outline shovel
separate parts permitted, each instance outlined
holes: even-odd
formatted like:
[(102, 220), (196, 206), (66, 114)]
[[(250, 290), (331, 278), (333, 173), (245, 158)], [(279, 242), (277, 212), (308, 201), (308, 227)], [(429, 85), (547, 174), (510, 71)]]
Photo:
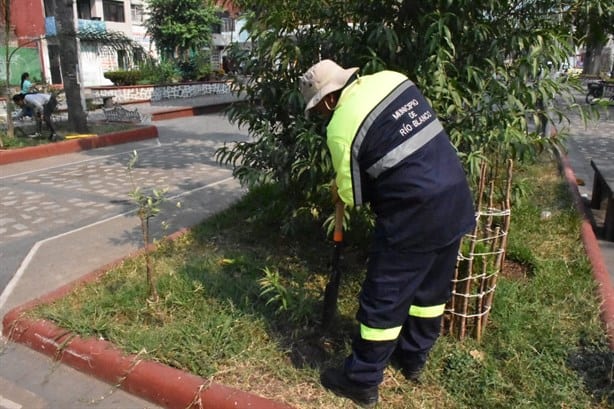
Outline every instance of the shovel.
[(341, 250), (343, 238), (344, 203), (340, 201), (336, 203), (335, 212), (335, 225), (333, 237), (334, 245), (333, 251), (331, 275), (328, 283), (325, 289), (322, 322), (322, 327), (327, 330), (333, 321), (337, 311), (337, 303), (341, 276), (340, 265)]

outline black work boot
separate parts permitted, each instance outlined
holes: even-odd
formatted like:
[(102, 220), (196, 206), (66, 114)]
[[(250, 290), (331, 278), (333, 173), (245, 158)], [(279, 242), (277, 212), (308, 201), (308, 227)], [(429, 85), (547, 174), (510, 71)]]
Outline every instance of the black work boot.
[(416, 384), (420, 384), (420, 376), (422, 371), (422, 367), (418, 369), (412, 368), (401, 367), (401, 372), (402, 374), (407, 380)]
[(391, 358), (391, 364), (394, 368), (398, 369), (405, 378), (409, 381), (418, 384), (420, 383), (420, 376), (423, 370), (424, 364), (416, 362), (412, 362), (404, 361), (401, 352), (397, 349), (393, 354)]
[(358, 384), (347, 378), (342, 368), (327, 368), (321, 375), (321, 382), (323, 386), (337, 395), (350, 399), (363, 408), (371, 408), (375, 407), (378, 401), (378, 387), (365, 387)]

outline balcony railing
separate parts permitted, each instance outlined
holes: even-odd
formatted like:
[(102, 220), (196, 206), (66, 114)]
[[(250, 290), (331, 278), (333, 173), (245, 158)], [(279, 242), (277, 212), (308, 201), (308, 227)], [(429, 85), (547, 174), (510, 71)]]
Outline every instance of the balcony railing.
[[(78, 19), (78, 26), (77, 31), (82, 32), (105, 33), (107, 32), (106, 25), (104, 21), (94, 20), (90, 20)], [(57, 31), (55, 21), (55, 16), (46, 17), (45, 22), (45, 30), (47, 36), (53, 36), (57, 35)]]

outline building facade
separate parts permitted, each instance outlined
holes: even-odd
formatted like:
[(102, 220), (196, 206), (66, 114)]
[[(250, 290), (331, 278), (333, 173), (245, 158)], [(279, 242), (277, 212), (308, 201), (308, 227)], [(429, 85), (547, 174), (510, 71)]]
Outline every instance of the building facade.
[[(147, 0), (12, 0), (11, 18), (15, 36), (10, 45), (15, 49), (19, 46), (18, 55), (28, 56), (28, 64), (22, 64), (24, 57), (11, 62), (11, 83), (16, 83), (22, 71), (28, 71), (32, 79), (52, 84), (61, 84), (60, 55), (60, 44), (56, 36), (54, 11), (56, 1), (72, 1), (77, 31), (84, 31), (101, 33), (118, 32), (138, 43), (150, 56), (157, 57), (156, 49), (144, 25), (147, 14)], [(135, 50), (111, 48), (96, 41), (80, 40), (79, 69), (80, 80), (83, 86), (111, 85), (110, 81), (104, 77), (104, 72), (117, 70), (134, 68), (135, 62), (132, 57)], [(219, 16), (223, 19), (220, 27), (216, 27), (212, 43), (212, 67), (220, 68), (225, 47), (246, 37), (239, 33), (242, 24), (237, 24), (238, 13), (230, 1), (217, 0), (217, 4), (225, 11)]]
[[(145, 0), (73, 0), (73, 6), (77, 24), (77, 31), (85, 31), (101, 33), (118, 32), (131, 39), (142, 46), (144, 50), (155, 55), (155, 50), (143, 24), (145, 17)], [(104, 72), (132, 68), (134, 63), (131, 58), (133, 50), (124, 49), (116, 50), (95, 41), (79, 41), (80, 51), (80, 78), (84, 86), (101, 85), (111, 85), (110, 81), (104, 77)], [(55, 35), (54, 1), (65, 1), (63, 0), (43, 0), (45, 9), (46, 36), (47, 34), (46, 47), (47, 57), (45, 74), (52, 84), (62, 83), (59, 56), (59, 49), (60, 45)]]

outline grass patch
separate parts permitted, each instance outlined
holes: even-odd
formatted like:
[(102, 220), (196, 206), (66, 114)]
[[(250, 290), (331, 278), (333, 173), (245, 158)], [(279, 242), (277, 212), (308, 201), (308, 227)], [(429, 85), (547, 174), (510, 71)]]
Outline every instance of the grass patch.
[[(36, 124), (33, 122), (22, 125), (18, 124), (15, 128), (15, 138), (7, 138), (5, 131), (1, 138), (4, 144), (3, 149), (17, 149), (32, 146), (42, 145), (55, 142), (48, 141), (49, 131), (44, 128), (41, 137), (32, 138), (27, 136), (36, 133)], [(129, 123), (88, 123), (90, 133), (100, 135), (124, 130), (133, 129), (139, 125)], [(55, 122), (56, 133), (62, 137), (73, 133), (68, 130), (68, 124), (64, 122)]]
[[(319, 384), (319, 371), (326, 366), (339, 364), (349, 350), (355, 327), (356, 298), (364, 272), (364, 253), (349, 246), (344, 250), (344, 275), (340, 297), (341, 315), (333, 333), (321, 334), (318, 327), (323, 289), (327, 279), (331, 247), (318, 225), (305, 225), (296, 238), (281, 237), (276, 216), (262, 213), (262, 206), (277, 193), (270, 187), (251, 192), (235, 206), (203, 223), (176, 241), (161, 241), (155, 254), (160, 303), (146, 303), (145, 267), (142, 258), (131, 259), (106, 274), (99, 282), (76, 289), (72, 294), (52, 304), (39, 307), (34, 313), (82, 336), (104, 337), (131, 354), (143, 351), (151, 359), (301, 408), (349, 408), (352, 404), (325, 391)], [(589, 264), (580, 241), (580, 220), (552, 159), (546, 158), (539, 164), (516, 171), (516, 177), (531, 181), (528, 197), (513, 209), (508, 251), (519, 263), (530, 265), (531, 274), (522, 279), (504, 275), (500, 278), (493, 311), (482, 342), (441, 337), (433, 351), (420, 386), (407, 383), (397, 370), (388, 368), (381, 389), (382, 408), (516, 408), (607, 408), (614, 404), (612, 372), (614, 357), (608, 349), (599, 317), (599, 306)], [(553, 214), (545, 221), (539, 217), (545, 208)]]

